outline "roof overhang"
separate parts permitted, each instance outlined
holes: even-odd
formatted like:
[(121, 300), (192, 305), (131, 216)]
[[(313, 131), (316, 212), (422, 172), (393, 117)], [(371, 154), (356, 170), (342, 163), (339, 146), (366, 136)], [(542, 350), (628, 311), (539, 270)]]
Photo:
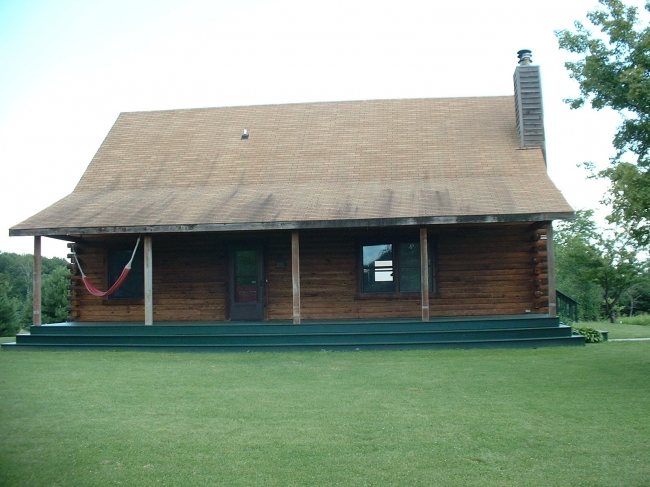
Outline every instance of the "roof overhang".
[(574, 212), (549, 212), (547, 213), (445, 216), (374, 219), (340, 220), (317, 220), (266, 222), (216, 223), (194, 224), (162, 225), (82, 227), (36, 228), (23, 229), (13, 228), (9, 230), (9, 236), (46, 236), (65, 239), (69, 237), (88, 235), (186, 233), (252, 231), (277, 230), (288, 230), (342, 228), (370, 228), (456, 224), (514, 223), (519, 222), (539, 222), (575, 218)]

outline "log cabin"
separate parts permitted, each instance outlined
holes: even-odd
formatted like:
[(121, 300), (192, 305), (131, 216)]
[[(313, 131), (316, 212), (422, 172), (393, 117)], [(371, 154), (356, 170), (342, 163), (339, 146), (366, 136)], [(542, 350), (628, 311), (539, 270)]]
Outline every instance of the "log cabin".
[[(69, 322), (40, 327), (39, 274), (35, 276), (34, 327), (22, 343), (122, 347), (152, 344), (189, 347), (265, 349), (261, 335), (283, 334), (272, 343), (278, 349), (296, 342), (304, 348), (381, 348), (381, 330), (402, 335), (384, 339), (384, 344), (404, 349), (437, 344), (497, 343), (494, 333), (478, 338), (467, 330), (508, 331), (515, 337), (498, 343), (532, 346), (581, 342), (556, 319), (551, 221), (573, 217), (573, 210), (547, 175), (540, 72), (530, 61), (530, 51), (522, 50), (514, 75), (514, 96), (354, 101), (121, 113), (72, 194), (10, 229), (10, 234), (35, 236), (35, 265), (39, 264), (41, 236), (67, 240), (72, 251)], [(84, 285), (84, 275), (98, 289), (108, 289), (117, 282), (141, 235), (130, 274), (117, 291), (108, 296), (94, 296)], [(94, 341), (59, 337), (82, 329), (93, 329)], [(520, 330), (542, 328), (549, 336), (533, 337)], [(413, 336), (428, 333), (429, 341)], [(100, 343), (98, 334), (112, 337)]]

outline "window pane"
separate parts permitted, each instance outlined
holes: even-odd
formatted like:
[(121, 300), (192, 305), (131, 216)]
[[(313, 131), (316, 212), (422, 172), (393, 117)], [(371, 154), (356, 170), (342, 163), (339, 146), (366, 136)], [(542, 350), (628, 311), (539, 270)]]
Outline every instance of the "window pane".
[(401, 268), (400, 273), (400, 292), (421, 292), (421, 269), (419, 268), (407, 267), (409, 268)]
[(398, 247), (399, 265), (399, 288), (400, 292), (421, 292), (421, 271), (420, 246), (419, 242), (401, 242)]
[[(144, 299), (144, 270), (142, 245), (140, 245), (133, 260), (131, 270), (128, 276), (117, 291), (108, 297), (110, 299)], [(132, 252), (132, 250), (110, 250), (108, 266), (109, 287), (113, 285), (119, 278), (125, 266), (131, 258)]]
[(420, 267), (420, 242), (401, 242), (399, 245), (399, 258), (400, 266), (413, 267)]
[(392, 244), (382, 244), (378, 245), (363, 246), (362, 254), (363, 266), (362, 292), (395, 292), (393, 261), (393, 253)]

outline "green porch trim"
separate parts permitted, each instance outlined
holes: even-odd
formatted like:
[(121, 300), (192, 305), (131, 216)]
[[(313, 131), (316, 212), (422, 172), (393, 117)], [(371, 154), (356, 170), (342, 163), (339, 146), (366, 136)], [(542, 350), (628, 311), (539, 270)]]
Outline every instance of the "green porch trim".
[(584, 337), (573, 335), (570, 327), (560, 324), (559, 319), (543, 315), (520, 315), (522, 316), (435, 318), (428, 322), (417, 320), (377, 320), (305, 321), (300, 325), (294, 325), (289, 322), (167, 322), (146, 326), (140, 323), (99, 322), (95, 323), (64, 323), (32, 327), (30, 334), (18, 335), (15, 342), (1, 345), (7, 350), (44, 349), (60, 350), (67, 349), (137, 350), (168, 351), (252, 351), (295, 350), (376, 350), (387, 349), (536, 347), (562, 345), (584, 345)]

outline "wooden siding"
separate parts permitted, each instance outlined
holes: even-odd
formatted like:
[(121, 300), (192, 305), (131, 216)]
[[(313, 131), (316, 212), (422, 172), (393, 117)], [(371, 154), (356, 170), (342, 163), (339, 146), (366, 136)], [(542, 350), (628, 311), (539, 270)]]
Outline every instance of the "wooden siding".
[[(434, 243), (435, 293), (430, 294), (430, 316), (504, 315), (548, 312), (548, 275), (544, 224), (492, 224), (494, 225), (439, 226), (429, 227), (429, 237)], [(293, 302), (291, 267), (291, 231), (235, 233), (227, 236), (215, 234), (189, 235), (154, 235), (153, 242), (154, 321), (222, 321), (228, 319), (228, 248), (231, 243), (250, 239), (263, 244), (265, 256), (265, 320), (292, 320)], [(300, 231), (300, 278), (302, 319), (422, 318), (421, 293), (397, 295), (360, 295), (358, 288), (358, 253), (360, 243), (395, 237), (418, 241), (420, 231), (416, 227), (407, 229), (346, 229)], [(72, 318), (78, 321), (144, 321), (143, 301), (125, 301), (94, 297), (87, 293), (77, 272), (72, 277), (70, 310)], [(109, 248), (130, 248), (135, 239), (89, 237), (75, 245), (85, 272), (97, 287), (107, 288), (107, 257)]]

